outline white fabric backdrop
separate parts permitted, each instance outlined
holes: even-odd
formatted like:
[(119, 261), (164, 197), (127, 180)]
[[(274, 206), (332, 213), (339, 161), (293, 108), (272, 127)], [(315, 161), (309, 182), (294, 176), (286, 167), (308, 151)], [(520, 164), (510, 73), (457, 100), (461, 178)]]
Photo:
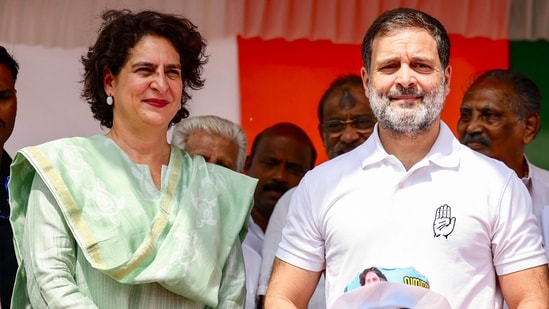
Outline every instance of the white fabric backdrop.
[(63, 47), (68, 48), (87, 46), (94, 40), (101, 12), (108, 8), (120, 9), (127, 8), (134, 10), (151, 9), (184, 15), (196, 24), (205, 37), (211, 39), (240, 35), (246, 38), (256, 36), (265, 39), (278, 38), (293, 39), (329, 40), (335, 43), (360, 43), (364, 31), (377, 16), (385, 10), (397, 7), (410, 7), (425, 11), (439, 19), (450, 33), (460, 34), (466, 37), (485, 37), (494, 39), (549, 40), (549, 0), (358, 0), (115, 0), (0, 0), (0, 40), (12, 43)]

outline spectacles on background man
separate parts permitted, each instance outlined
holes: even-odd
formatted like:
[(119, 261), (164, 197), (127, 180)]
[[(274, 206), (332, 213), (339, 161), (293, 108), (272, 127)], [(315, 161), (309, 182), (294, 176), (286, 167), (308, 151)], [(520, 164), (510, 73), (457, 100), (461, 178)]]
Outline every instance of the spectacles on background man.
[(349, 125), (356, 130), (361, 133), (365, 133), (369, 131), (372, 131), (376, 122), (376, 119), (368, 116), (358, 116), (351, 119), (343, 121), (344, 120), (329, 120), (325, 121), (322, 125), (323, 128), (327, 133), (332, 134), (342, 133), (348, 125)]

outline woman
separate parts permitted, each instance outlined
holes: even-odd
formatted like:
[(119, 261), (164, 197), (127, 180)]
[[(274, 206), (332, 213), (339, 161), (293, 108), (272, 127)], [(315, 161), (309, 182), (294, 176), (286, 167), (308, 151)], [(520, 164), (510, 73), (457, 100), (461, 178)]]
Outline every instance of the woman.
[(95, 118), (110, 129), (107, 134), (84, 138), (68, 138), (21, 150), (15, 155), (9, 187), (13, 210), (11, 219), (20, 263), (12, 307), (60, 308), (242, 308), (245, 294), (244, 272), (240, 242), (251, 206), (256, 180), (206, 162), (200, 157), (193, 157), (166, 142), (167, 129), (190, 114), (184, 106), (190, 97), (189, 90), (202, 88), (204, 82), (200, 75), (205, 61), (205, 41), (190, 21), (182, 17), (149, 11), (137, 12), (109, 10), (105, 12), (97, 41), (82, 59), (85, 69), (82, 94), (89, 104)]
[(387, 281), (387, 279), (385, 275), (377, 268), (375, 267), (365, 268), (364, 271), (360, 274), (359, 278), (361, 287), (367, 284), (379, 282), (383, 281)]

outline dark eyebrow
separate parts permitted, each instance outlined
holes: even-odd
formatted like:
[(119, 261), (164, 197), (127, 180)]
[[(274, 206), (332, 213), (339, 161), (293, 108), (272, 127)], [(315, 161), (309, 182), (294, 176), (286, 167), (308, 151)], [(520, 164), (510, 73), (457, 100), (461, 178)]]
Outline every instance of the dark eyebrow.
[[(143, 61), (139, 62), (138, 62), (132, 65), (132, 69), (133, 68), (144, 66), (151, 67), (155, 67), (155, 65), (151, 63)], [(179, 64), (169, 64), (165, 67), (172, 69), (174, 68), (177, 69), (181, 69), (181, 65)]]
[(181, 65), (179, 64), (169, 64), (171, 65), (167, 65), (166, 67), (172, 69), (181, 69)]
[(414, 61), (423, 62), (433, 62), (433, 60), (429, 58), (425, 57), (417, 56), (416, 56), (412, 57), (413, 62)]
[(399, 61), (400, 58), (398, 57), (390, 57), (392, 58), (385, 59), (382, 61), (376, 64), (379, 66), (382, 66), (388, 64), (393, 63), (397, 61)]
[(142, 66), (153, 67), (155, 66), (151, 63), (142, 61), (143, 62), (137, 62), (135, 63), (130, 67), (134, 68)]

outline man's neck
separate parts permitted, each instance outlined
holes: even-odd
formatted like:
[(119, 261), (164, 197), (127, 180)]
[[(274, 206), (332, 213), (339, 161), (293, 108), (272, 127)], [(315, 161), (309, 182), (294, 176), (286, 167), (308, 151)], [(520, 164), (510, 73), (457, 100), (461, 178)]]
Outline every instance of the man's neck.
[(262, 216), (256, 209), (252, 208), (251, 215), (255, 223), (260, 227), (263, 232), (265, 232), (267, 227), (268, 221), (269, 219)]
[(410, 134), (402, 134), (396, 133), (380, 126), (379, 129), (379, 134), (380, 140), (385, 150), (398, 158), (407, 170), (424, 158), (426, 154), (430, 151), (437, 138), (440, 131), (440, 120), (436, 120), (431, 126), (420, 132), (414, 132)]

